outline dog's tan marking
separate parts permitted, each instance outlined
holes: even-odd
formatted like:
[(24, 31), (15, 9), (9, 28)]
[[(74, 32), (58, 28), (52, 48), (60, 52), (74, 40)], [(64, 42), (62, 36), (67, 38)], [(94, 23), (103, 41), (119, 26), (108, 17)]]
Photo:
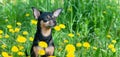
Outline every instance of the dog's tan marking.
[(34, 54), (35, 52), (35, 57), (38, 57), (38, 51), (42, 49), (42, 48), (38, 46), (34, 46), (33, 48)]
[(41, 24), (42, 35), (47, 37), (48, 36), (51, 34), (51, 28), (48, 28), (49, 24), (49, 20), (48, 22), (44, 22), (42, 21), (40, 22)]
[(52, 46), (49, 47), (45, 49), (46, 53), (50, 56), (53, 55), (54, 51), (54, 47)]
[(47, 17), (48, 19), (51, 18), (48, 14)]

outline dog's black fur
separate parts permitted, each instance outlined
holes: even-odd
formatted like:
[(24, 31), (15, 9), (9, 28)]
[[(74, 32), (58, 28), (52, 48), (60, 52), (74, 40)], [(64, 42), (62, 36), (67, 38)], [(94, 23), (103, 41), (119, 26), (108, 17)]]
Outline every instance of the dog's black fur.
[[(62, 10), (61, 8), (60, 10), (60, 8), (56, 10), (53, 12), (42, 12), (37, 9), (33, 7), (32, 8), (35, 19), (39, 20), (38, 21), (37, 24), (37, 28), (36, 32), (32, 46), (30, 54), (31, 54), (31, 57), (38, 57), (38, 50), (43, 49), (45, 50), (46, 54), (40, 57), (44, 57), (53, 56), (54, 54), (54, 47), (55, 49), (54, 43), (52, 37), (52, 29), (51, 31), (52, 27), (54, 27), (56, 24), (56, 17), (58, 17), (58, 16)], [(48, 47), (46, 48), (42, 48), (38, 46), (38, 42), (40, 42), (41, 41), (45, 41), (48, 45)]]

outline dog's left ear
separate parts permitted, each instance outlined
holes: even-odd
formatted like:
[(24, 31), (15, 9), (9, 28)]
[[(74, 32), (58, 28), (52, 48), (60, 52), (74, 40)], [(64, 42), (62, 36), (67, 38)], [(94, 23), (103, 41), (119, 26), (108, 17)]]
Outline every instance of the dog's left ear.
[(32, 7), (33, 13), (35, 18), (38, 19), (41, 13), (39, 10), (34, 7)]
[(60, 7), (59, 9), (58, 9), (53, 12), (53, 16), (55, 17), (59, 17), (58, 16), (62, 10)]

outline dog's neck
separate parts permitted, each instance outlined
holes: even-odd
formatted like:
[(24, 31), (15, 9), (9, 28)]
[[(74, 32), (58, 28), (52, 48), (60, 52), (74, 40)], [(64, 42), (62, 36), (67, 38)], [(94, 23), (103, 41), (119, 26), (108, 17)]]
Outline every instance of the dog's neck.
[(37, 26), (37, 33), (43, 37), (48, 37), (53, 34), (51, 33), (52, 29), (51, 28), (47, 28), (42, 26), (38, 27), (40, 26)]
[(51, 28), (49, 28), (41, 27), (41, 32), (44, 37), (48, 37), (51, 33)]
[(52, 32), (51, 28), (47, 29), (49, 28), (45, 28), (37, 27), (37, 32), (36, 30), (35, 38), (33, 43), (34, 45), (38, 45), (39, 40), (40, 41), (44, 41), (48, 43), (49, 43), (52, 38), (52, 35), (51, 30)]

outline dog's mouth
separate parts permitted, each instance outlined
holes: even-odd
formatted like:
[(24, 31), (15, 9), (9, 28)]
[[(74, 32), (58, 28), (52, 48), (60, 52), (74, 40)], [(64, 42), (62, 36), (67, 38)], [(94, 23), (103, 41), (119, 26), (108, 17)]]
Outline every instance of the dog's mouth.
[(47, 27), (52, 28), (56, 26), (56, 22), (55, 24), (52, 20), (52, 22), (49, 22)]
[(51, 25), (47, 26), (47, 28), (54, 28), (56, 26), (54, 25)]

